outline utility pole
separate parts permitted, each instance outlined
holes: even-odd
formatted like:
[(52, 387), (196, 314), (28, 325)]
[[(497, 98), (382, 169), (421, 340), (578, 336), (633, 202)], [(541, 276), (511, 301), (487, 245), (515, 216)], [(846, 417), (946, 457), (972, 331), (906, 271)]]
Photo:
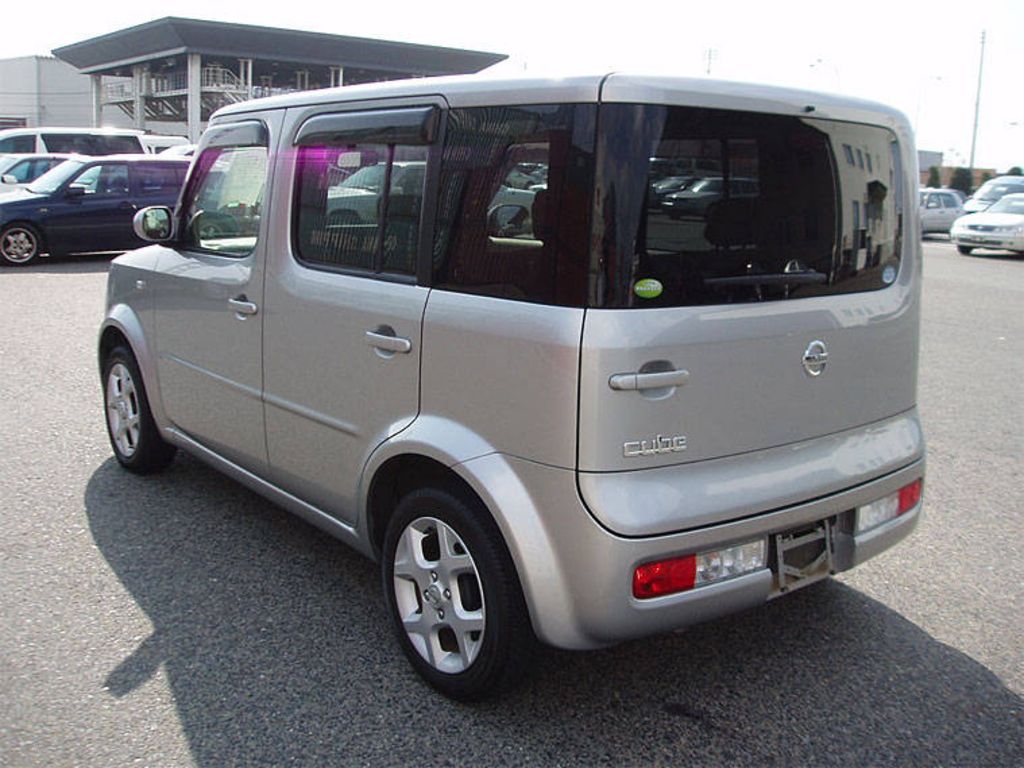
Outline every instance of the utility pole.
[(711, 74), (713, 60), (717, 58), (718, 53), (716, 49), (712, 48), (708, 48), (705, 53), (706, 67), (706, 75), (710, 76)]
[(986, 31), (983, 30), (981, 34), (981, 42), (978, 81), (975, 108), (973, 129), (969, 165), (969, 171), (971, 175), (971, 185), (974, 186), (973, 177), (977, 134), (980, 108), (980, 101), (982, 86), (982, 79), (986, 37)]

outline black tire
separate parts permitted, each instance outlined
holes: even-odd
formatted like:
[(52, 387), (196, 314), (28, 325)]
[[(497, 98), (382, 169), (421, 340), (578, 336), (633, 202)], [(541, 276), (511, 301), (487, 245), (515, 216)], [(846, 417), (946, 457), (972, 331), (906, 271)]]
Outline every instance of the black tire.
[[(387, 528), (381, 562), (384, 593), (400, 645), (413, 667), (429, 684), (448, 697), (464, 702), (498, 695), (522, 680), (532, 659), (536, 641), (515, 567), (496, 524), (479, 500), (463, 498), (443, 489), (425, 488), (410, 493), (399, 502)], [(432, 542), (429, 525), (440, 522), (455, 534), (452, 552), (471, 571), (451, 580), (436, 537)], [(408, 568), (417, 571), (417, 582), (405, 575), (396, 576), (396, 553), (402, 538), (403, 554), (408, 550), (410, 540), (420, 535), (420, 529), (428, 532), (414, 545), (421, 559)], [(445, 608), (455, 616), (480, 616), (480, 629), (476, 639), (463, 627), (465, 644), (445, 622)], [(431, 642), (418, 638), (424, 650), (417, 650), (413, 637), (422, 633), (407, 630), (402, 616), (422, 616), (425, 624), (434, 622), (429, 632), (438, 645), (430, 651)], [(424, 655), (436, 652), (449, 654), (442, 660), (430, 660)], [(426, 597), (431, 587), (435, 597)]]
[(0, 263), (9, 266), (24, 266), (34, 262), (43, 250), (43, 238), (38, 229), (29, 224), (21, 222), (14, 222), (7, 225), (0, 234)]
[(138, 474), (148, 474), (165, 468), (174, 458), (177, 449), (163, 440), (151, 412), (142, 377), (133, 353), (125, 346), (117, 346), (110, 351), (103, 363), (102, 375), (105, 421), (108, 435), (115, 457), (124, 468)]
[(960, 245), (957, 245), (957, 250), (960, 254), (965, 255), (970, 255), (974, 249), (972, 247)]

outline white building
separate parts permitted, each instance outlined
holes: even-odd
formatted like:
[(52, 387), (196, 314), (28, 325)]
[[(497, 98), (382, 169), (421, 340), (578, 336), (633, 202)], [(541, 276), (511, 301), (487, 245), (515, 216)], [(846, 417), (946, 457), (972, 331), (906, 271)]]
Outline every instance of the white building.
[[(92, 127), (94, 119), (92, 85), (89, 76), (81, 74), (76, 68), (56, 58), (47, 56), (27, 56), (0, 60), (0, 128), (50, 126), (73, 127)], [(103, 110), (102, 125), (113, 127), (132, 127), (132, 120), (120, 110), (111, 108)]]

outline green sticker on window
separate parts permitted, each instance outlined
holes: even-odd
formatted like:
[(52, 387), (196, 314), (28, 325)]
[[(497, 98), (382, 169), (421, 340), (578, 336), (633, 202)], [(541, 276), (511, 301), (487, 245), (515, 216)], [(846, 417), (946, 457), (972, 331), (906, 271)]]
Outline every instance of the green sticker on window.
[(658, 280), (649, 278), (637, 281), (634, 287), (634, 293), (639, 297), (645, 299), (654, 299), (661, 295), (663, 288), (662, 284)]

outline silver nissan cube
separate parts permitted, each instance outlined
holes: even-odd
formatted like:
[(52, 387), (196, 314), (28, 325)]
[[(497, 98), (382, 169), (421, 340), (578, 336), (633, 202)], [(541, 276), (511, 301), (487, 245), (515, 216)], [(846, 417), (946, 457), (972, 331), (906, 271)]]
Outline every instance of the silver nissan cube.
[(472, 699), (494, 694), (522, 676), (537, 641), (567, 649), (591, 649), (678, 628), (763, 604), (867, 560), (907, 537), (921, 516), (925, 448), (916, 406), (921, 268), (915, 150), (907, 118), (884, 106), (827, 95), (713, 81), (614, 75), (559, 80), (425, 79), (317, 91), (237, 104), (217, 112), (203, 136), (177, 208), (146, 208), (135, 216), (136, 231), (152, 244), (113, 261), (98, 349), (108, 430), (116, 459), (130, 472), (159, 471), (183, 449), (380, 562), (384, 596), (403, 652), (424, 679), (449, 697)]

